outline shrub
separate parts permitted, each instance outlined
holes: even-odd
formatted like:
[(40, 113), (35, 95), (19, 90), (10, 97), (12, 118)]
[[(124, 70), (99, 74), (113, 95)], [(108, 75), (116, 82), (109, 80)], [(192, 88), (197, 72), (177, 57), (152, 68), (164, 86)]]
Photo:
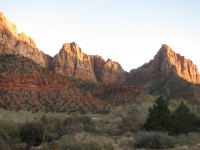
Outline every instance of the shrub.
[(13, 139), (17, 137), (19, 134), (19, 130), (17, 125), (16, 124), (16, 123), (8, 121), (1, 121), (0, 124), (0, 136), (4, 138), (4, 140), (8, 141)]
[(64, 121), (64, 125), (67, 133), (77, 133), (82, 131), (82, 130), (87, 132), (94, 131), (95, 129), (95, 124), (92, 119), (88, 116), (83, 116), (71, 115), (71, 116), (66, 118)]
[(36, 146), (42, 143), (43, 136), (44, 132), (44, 127), (42, 123), (40, 122), (33, 122), (29, 123), (25, 123), (22, 127), (20, 131), (20, 138), (21, 142), (23, 142), (27, 144), (29, 146), (34, 145), (32, 146)]
[(99, 150), (103, 149), (108, 150), (114, 150), (113, 145), (115, 142), (114, 140), (108, 137), (102, 136), (93, 136), (88, 133), (84, 132), (79, 133), (74, 135), (65, 135), (61, 138), (59, 142), (60, 146), (61, 149), (72, 150)]
[(160, 132), (148, 132), (150, 133), (145, 133), (139, 138), (135, 140), (134, 144), (134, 148), (145, 148), (150, 149), (148, 148), (155, 149), (172, 148), (176, 145), (175, 144), (174, 141), (172, 137)]
[(138, 119), (137, 116), (133, 115), (129, 115), (129, 116), (122, 117), (122, 124), (118, 126), (125, 131), (129, 131), (133, 132), (137, 130), (139, 128), (137, 124)]
[(132, 137), (122, 137), (120, 140), (119, 138), (117, 142), (119, 146), (120, 147), (129, 148), (133, 148), (134, 138)]
[(3, 138), (0, 137), (0, 150), (11, 150), (11, 148), (6, 142)]

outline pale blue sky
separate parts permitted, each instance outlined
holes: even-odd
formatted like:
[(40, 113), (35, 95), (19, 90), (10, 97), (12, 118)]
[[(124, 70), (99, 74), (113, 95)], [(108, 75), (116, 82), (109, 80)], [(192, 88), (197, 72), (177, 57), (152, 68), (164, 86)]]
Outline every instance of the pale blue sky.
[(159, 49), (162, 44), (167, 44), (176, 52), (191, 60), (200, 68), (199, 54), (200, 50), (200, 0), (58, 0), (2, 0), (0, 3), (0, 10), (8, 19), (16, 24), (19, 33), (24, 32), (26, 33), (35, 41), (38, 48), (48, 54), (52, 56), (58, 53), (64, 43), (69, 43), (74, 41), (81, 47), (83, 52), (87, 54), (100, 55), (106, 60), (110, 58), (114, 61), (119, 62), (126, 71), (140, 66), (152, 59)]

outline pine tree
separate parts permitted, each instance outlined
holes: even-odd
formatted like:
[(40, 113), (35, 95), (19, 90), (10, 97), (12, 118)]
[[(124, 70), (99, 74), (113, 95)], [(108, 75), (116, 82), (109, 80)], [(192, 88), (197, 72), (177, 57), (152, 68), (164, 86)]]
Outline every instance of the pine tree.
[(172, 113), (171, 118), (172, 122), (171, 123), (170, 134), (178, 135), (181, 134), (186, 134), (190, 132), (195, 132), (199, 131), (199, 119), (194, 113), (190, 113), (190, 112), (189, 108), (185, 105), (183, 101), (182, 101), (178, 108)]
[(171, 112), (168, 107), (168, 102), (163, 100), (162, 97), (159, 97), (156, 101), (152, 108), (150, 106), (149, 111), (148, 117), (143, 127), (144, 127), (145, 130), (150, 131), (158, 131), (165, 132), (169, 130), (170, 124), (170, 118)]

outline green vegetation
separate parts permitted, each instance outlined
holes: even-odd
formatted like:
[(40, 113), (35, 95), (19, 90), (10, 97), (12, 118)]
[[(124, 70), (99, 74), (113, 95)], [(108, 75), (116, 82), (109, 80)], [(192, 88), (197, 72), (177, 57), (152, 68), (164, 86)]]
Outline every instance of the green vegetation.
[[(186, 142), (191, 147), (199, 143), (200, 135), (197, 131), (187, 133), (186, 135), (181, 134), (174, 136), (168, 136), (167, 131), (162, 129), (163, 125), (160, 127), (156, 126), (159, 132), (141, 132), (145, 123), (147, 120), (149, 109), (162, 110), (170, 111), (166, 107), (171, 103), (166, 103), (160, 96), (155, 103), (153, 99), (151, 101), (147, 100), (141, 100), (140, 103), (121, 106), (111, 110), (109, 114), (88, 114), (82, 115), (77, 113), (71, 114), (51, 112), (46, 113), (39, 111), (36, 113), (27, 112), (19, 110), (18, 112), (13, 112), (6, 110), (1, 110), (0, 118), (5, 119), (0, 122), (0, 131), (0, 139), (1, 147), (8, 149), (8, 150), (13, 148), (13, 143), (25, 142), (27, 147), (39, 145), (45, 149), (49, 150), (86, 149), (96, 150), (102, 149), (111, 150), (115, 150), (119, 149), (124, 150), (131, 150), (135, 148), (170, 148), (185, 145)], [(180, 103), (176, 102), (177, 106), (171, 114), (170, 116), (181, 108), (186, 108), (184, 103)], [(12, 115), (19, 120), (11, 118)], [(11, 122), (10, 120), (14, 120), (16, 122)], [(2, 116), (6, 114), (6, 117)]]
[(170, 123), (171, 125), (170, 118), (171, 112), (168, 107), (168, 102), (163, 100), (162, 97), (159, 97), (156, 101), (154, 105), (152, 105), (154, 106), (149, 108), (149, 114), (147, 119), (144, 125), (145, 130), (150, 131), (157, 131), (164, 132), (169, 131)]
[(151, 132), (147, 133), (143, 133), (140, 138), (137, 139), (134, 143), (134, 148), (138, 148), (155, 149), (171, 148), (175, 147), (174, 139), (170, 136), (167, 135), (163, 133), (157, 132)]
[(21, 142), (25, 143), (29, 146), (28, 147), (32, 146), (36, 146), (41, 144), (42, 142), (44, 132), (44, 128), (42, 123), (40, 122), (32, 122), (28, 123), (25, 123), (25, 124), (21, 126), (20, 133), (20, 138)]
[(24, 74), (41, 73), (46, 74), (50, 73), (54, 73), (48, 69), (42, 67), (38, 64), (37, 64), (33, 61), (32, 60), (20, 55), (4, 54), (6, 55), (0, 55), (0, 71), (1, 73), (16, 74)]
[(140, 84), (149, 94), (154, 95), (162, 95), (164, 97), (171, 97), (176, 95), (182, 92), (199, 91), (200, 87), (200, 85), (198, 84), (193, 84), (182, 78), (177, 76), (174, 76), (164, 80), (150, 81), (147, 83)]
[(190, 112), (190, 111), (187, 105), (185, 105), (183, 101), (181, 103), (175, 110), (172, 114), (168, 107), (168, 102), (162, 100), (162, 97), (159, 97), (156, 101), (152, 109), (150, 106), (148, 117), (144, 125), (144, 128), (148, 131), (156, 131), (167, 132), (172, 135), (187, 134), (190, 132), (199, 132), (200, 130), (200, 126), (199, 128), (200, 122), (200, 118), (195, 114)]

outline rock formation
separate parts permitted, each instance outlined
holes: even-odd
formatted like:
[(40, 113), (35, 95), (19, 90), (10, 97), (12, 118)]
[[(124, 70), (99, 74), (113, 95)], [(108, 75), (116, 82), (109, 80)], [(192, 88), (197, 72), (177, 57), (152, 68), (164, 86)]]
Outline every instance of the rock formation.
[[(123, 84), (123, 83), (135, 85), (140, 85), (144, 87), (148, 84), (148, 88), (154, 88), (154, 90), (150, 89), (156, 93), (155, 88), (151, 84), (157, 84), (158, 82), (166, 80), (173, 77), (179, 77), (193, 83), (200, 83), (200, 78), (197, 67), (193, 63), (192, 61), (174, 52), (168, 45), (164, 44), (162, 46), (153, 59), (147, 63), (136, 69), (132, 69), (129, 73), (124, 71), (120, 64), (109, 59), (106, 62), (101, 56), (95, 55), (88, 55), (82, 52), (81, 48), (74, 42), (72, 43), (67, 43), (63, 45), (59, 53), (53, 57), (47, 55), (38, 49), (34, 41), (25, 33), (18, 34), (15, 24), (6, 19), (6, 18), (0, 11), (0, 55), (8, 54), (21, 55), (26, 57), (43, 67), (44, 71), (40, 68), (37, 74), (37, 69), (31, 71), (30, 67), (37, 68), (35, 64), (25, 61), (19, 62), (22, 64), (26, 62), (26, 68), (17, 67), (13, 68), (13, 66), (10, 62), (7, 66), (0, 64), (0, 73), (10, 73), (7, 77), (3, 74), (0, 75), (0, 84), (1, 86), (0, 91), (21, 90), (19, 89), (28, 90), (48, 90), (51, 94), (50, 90), (64, 89), (66, 95), (67, 89), (72, 90), (69, 87), (68, 81), (63, 77), (54, 75), (41, 75), (49, 71), (49, 68), (56, 73), (66, 76), (84, 80), (89, 80), (98, 83), (108, 84), (117, 82)], [(120, 91), (129, 90), (131, 89), (126, 87), (120, 88), (122, 87), (109, 90), (119, 91), (115, 93), (121, 93)], [(191, 97), (192, 94), (185, 94), (186, 91), (182, 90), (178, 97), (180, 96)], [(104, 90), (100, 88), (95, 90), (105, 95), (108, 89)], [(172, 94), (173, 89), (168, 87), (168, 95)], [(17, 58), (16, 61), (17, 61), (22, 58)], [(167, 88), (166, 85), (161, 88)], [(80, 98), (84, 99), (84, 95)], [(197, 92), (199, 90), (194, 90), (193, 91)], [(28, 67), (30, 71), (26, 70)]]
[(165, 44), (164, 43), (158, 52), (155, 56), (153, 60), (151, 60), (147, 63), (136, 69), (131, 70), (130, 72), (129, 81), (130, 79), (132, 83), (140, 83), (148, 81), (155, 79), (161, 80), (174, 76), (178, 76), (190, 82), (195, 83), (200, 83), (200, 78), (197, 67), (193, 63), (191, 60), (187, 59), (183, 56), (174, 52), (168, 45)]
[(24, 74), (20, 75), (21, 74), (16, 75), (12, 75), (0, 73), (0, 89), (1, 91), (18, 90), (22, 89), (27, 90), (50, 90), (54, 89), (61, 90), (68, 90), (70, 86), (69, 82), (68, 81), (65, 77), (50, 74), (46, 75), (31, 74), (31, 75)]
[(124, 83), (126, 81), (125, 74), (125, 73), (120, 64), (111, 60), (112, 59), (108, 59), (104, 65), (102, 71), (101, 77), (100, 78), (100, 82), (108, 84), (111, 83), (117, 82)]
[(94, 94), (95, 95), (105, 94), (110, 93), (130, 93), (134, 92), (132, 93), (144, 92), (144, 89), (142, 87), (138, 86), (117, 86), (113, 87), (109, 87), (111, 88), (107, 87), (97, 87), (90, 91), (90, 93)]
[(96, 78), (92, 69), (90, 61), (90, 57), (82, 52), (80, 47), (74, 42), (72, 43), (68, 43), (64, 44), (62, 48), (58, 54), (54, 56), (52, 61), (51, 64), (52, 68), (54, 68), (54, 70), (62, 75), (71, 77), (78, 78), (85, 80), (90, 80), (96, 82)]
[(53, 68), (55, 72), (57, 72), (61, 74), (62, 75), (77, 78), (77, 79), (90, 80), (94, 82), (98, 81), (102, 83), (107, 84), (117, 82), (125, 82), (125, 75), (124, 71), (120, 65), (120, 64), (109, 59), (105, 62), (105, 61), (101, 56), (95, 55), (88, 55), (82, 52), (81, 48), (74, 42), (72, 43), (68, 43), (64, 44), (62, 48), (58, 54), (54, 56), (52, 61), (51, 64), (51, 68)]
[(3, 13), (0, 12), (0, 54), (20, 54), (30, 59), (31, 59), (38, 64), (39, 64), (43, 67), (48, 67), (50, 60), (51, 62), (51, 58), (50, 56), (45, 54), (37, 48), (35, 42), (25, 33), (18, 34), (17, 31), (16, 25), (8, 20), (6, 18), (3, 14)]

